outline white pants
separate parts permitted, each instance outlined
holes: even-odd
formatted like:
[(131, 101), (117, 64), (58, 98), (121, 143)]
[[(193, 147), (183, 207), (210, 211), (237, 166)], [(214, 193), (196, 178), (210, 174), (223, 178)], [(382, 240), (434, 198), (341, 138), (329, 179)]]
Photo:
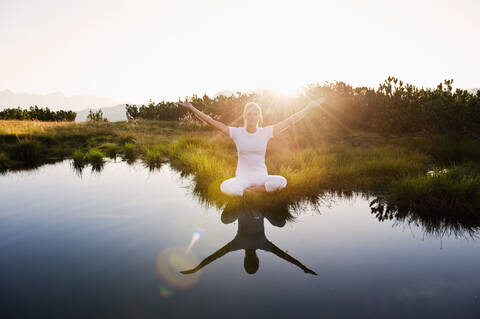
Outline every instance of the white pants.
[(285, 188), (287, 184), (287, 181), (285, 177), (278, 175), (261, 175), (257, 176), (237, 176), (226, 180), (221, 183), (220, 187), (221, 191), (226, 194), (231, 195), (237, 195), (242, 196), (245, 189), (254, 186), (259, 186), (264, 185), (267, 192), (271, 192), (277, 190)]

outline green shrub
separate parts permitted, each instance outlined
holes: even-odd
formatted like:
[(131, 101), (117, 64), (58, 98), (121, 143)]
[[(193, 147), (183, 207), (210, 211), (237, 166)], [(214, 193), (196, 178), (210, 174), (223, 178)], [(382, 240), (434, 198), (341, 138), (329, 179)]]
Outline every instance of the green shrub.
[(419, 175), (406, 177), (392, 183), (389, 189), (389, 194), (386, 199), (388, 203), (397, 207), (401, 210), (412, 210), (420, 213), (434, 212), (445, 215), (480, 214), (480, 175), (477, 170), (472, 169), (472, 165), (464, 165), (462, 166), (455, 166), (447, 170), (436, 170), (427, 175)]
[(115, 159), (120, 151), (120, 149), (118, 145), (114, 143), (106, 143), (101, 146), (101, 149), (103, 149), (108, 157)]
[(136, 146), (132, 143), (125, 143), (124, 146), (124, 152), (125, 158), (131, 160), (135, 159), (136, 155)]
[(105, 157), (104, 153), (97, 149), (90, 149), (86, 155), (87, 162), (93, 165), (103, 165), (104, 161), (103, 158)]
[(162, 164), (166, 162), (166, 154), (167, 154), (165, 145), (159, 144), (158, 145), (148, 146), (144, 146), (143, 148), (142, 155), (142, 159), (143, 161), (150, 169), (159, 168), (163, 165)]
[(80, 168), (84, 166), (86, 162), (86, 158), (84, 153), (80, 150), (75, 150), (72, 156), (73, 162), (73, 164), (75, 168)]

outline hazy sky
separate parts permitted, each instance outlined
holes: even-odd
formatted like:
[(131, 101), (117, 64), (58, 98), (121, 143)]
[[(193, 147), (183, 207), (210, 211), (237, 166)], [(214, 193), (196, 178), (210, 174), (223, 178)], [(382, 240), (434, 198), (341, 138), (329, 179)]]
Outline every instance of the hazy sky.
[(465, 88), (480, 87), (480, 40), (480, 1), (395, 1), (375, 0), (363, 1), (345, 0), (341, 1), (183, 0), (148, 1), (88, 0), (75, 1), (61, 0), (0, 0), (0, 90), (9, 88), (15, 92), (46, 93), (60, 91), (66, 94), (93, 94), (115, 98), (120, 101), (141, 103), (148, 100), (173, 99), (193, 94), (213, 94), (222, 90), (245, 91), (257, 88), (272, 88), (288, 93), (307, 83), (340, 80), (355, 85), (378, 86), (389, 74), (419, 86), (432, 87), (447, 78), (453, 78), (455, 86)]

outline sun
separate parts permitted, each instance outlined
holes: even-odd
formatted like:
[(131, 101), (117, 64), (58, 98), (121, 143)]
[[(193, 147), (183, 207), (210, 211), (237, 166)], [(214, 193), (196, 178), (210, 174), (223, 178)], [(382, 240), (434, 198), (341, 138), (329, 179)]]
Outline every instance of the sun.
[(279, 83), (267, 88), (277, 95), (287, 97), (293, 97), (298, 95), (302, 92), (303, 86), (297, 84), (287, 83)]

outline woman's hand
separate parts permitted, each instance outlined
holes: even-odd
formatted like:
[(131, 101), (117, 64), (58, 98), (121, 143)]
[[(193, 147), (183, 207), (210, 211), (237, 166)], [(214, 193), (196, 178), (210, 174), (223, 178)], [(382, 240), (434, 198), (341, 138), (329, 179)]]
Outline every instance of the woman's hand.
[(177, 102), (175, 103), (179, 106), (181, 106), (187, 108), (189, 110), (193, 108), (193, 105), (191, 103)]
[(199, 110), (194, 107), (191, 103), (181, 102), (176, 102), (177, 105), (185, 108), (191, 112), (197, 117), (209, 125), (220, 131), (227, 136), (229, 136), (229, 130), (228, 126), (224, 124), (219, 121), (213, 119)]
[(307, 268), (305, 268), (304, 271), (306, 273), (312, 274), (313, 275), (317, 275), (317, 273)]
[(196, 271), (195, 269), (191, 269), (191, 270), (180, 271), (180, 273), (185, 274), (191, 274), (196, 272)]

